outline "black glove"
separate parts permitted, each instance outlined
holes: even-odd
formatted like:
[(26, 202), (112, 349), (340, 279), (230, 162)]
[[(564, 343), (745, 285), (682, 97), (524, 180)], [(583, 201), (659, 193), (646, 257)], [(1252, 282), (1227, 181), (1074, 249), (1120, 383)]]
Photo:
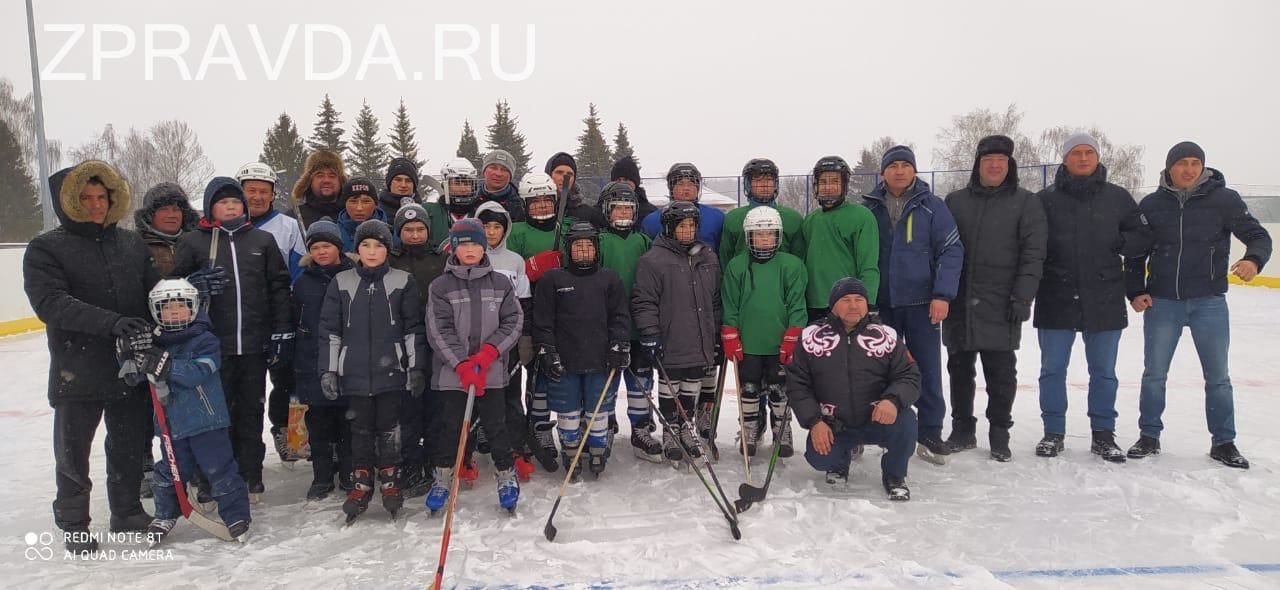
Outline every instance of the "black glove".
[(1031, 316), (1031, 303), (1020, 301), (1015, 299), (1011, 299), (1007, 315), (1007, 318), (1010, 323), (1019, 324), (1028, 320)]
[(417, 369), (408, 371), (408, 389), (413, 398), (420, 398), (426, 387), (426, 378), (424, 372)]
[(631, 355), (630, 368), (633, 374), (639, 377), (649, 377), (653, 370), (653, 366), (652, 359), (647, 352), (644, 352), (638, 341), (634, 341), (634, 347), (639, 354)]
[(555, 348), (551, 346), (543, 345), (539, 351), (540, 367), (544, 375), (553, 380), (557, 381), (563, 376), (564, 368), (559, 355)]
[(652, 359), (652, 364), (657, 364), (661, 359), (663, 355), (663, 348), (659, 338), (656, 336), (641, 336), (639, 341), (640, 345), (648, 356)]
[(192, 286), (196, 288), (202, 301), (209, 301), (209, 297), (219, 295), (224, 291), (226, 270), (222, 267), (218, 266), (216, 267), (200, 269), (187, 276), (187, 280)]
[(268, 368), (275, 368), (278, 366), (287, 366), (291, 365), (294, 354), (294, 333), (276, 333), (271, 336), (268, 348)]
[[(145, 320), (135, 317), (121, 316), (113, 325), (111, 329), (111, 335), (118, 338), (126, 338), (129, 350), (141, 350), (150, 347), (150, 326)], [(146, 343), (141, 347), (135, 347), (134, 343)]]
[(152, 348), (134, 354), (139, 371), (154, 383), (159, 383), (167, 380), (171, 369), (171, 360), (168, 352)]
[(325, 398), (330, 401), (336, 401), (339, 397), (341, 391), (338, 373), (330, 371), (324, 373), (321, 377), (321, 389)]
[(611, 369), (626, 369), (630, 364), (630, 342), (613, 342), (607, 352), (606, 363), (607, 367)]
[(131, 387), (137, 386), (146, 382), (146, 377), (140, 371), (138, 363), (135, 357), (135, 352), (127, 349), (127, 339), (122, 337), (116, 339), (116, 359), (121, 368), (117, 376), (123, 380), (125, 384)]

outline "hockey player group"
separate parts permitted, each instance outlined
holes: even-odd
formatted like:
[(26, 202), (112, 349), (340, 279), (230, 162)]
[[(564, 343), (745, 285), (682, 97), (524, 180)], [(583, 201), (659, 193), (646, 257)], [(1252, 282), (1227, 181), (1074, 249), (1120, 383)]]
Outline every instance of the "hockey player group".
[[(1097, 176), (1097, 143), (1084, 134), (1067, 141), (1059, 184), (1037, 196), (1018, 188), (1012, 142), (998, 135), (981, 140), (970, 186), (941, 200), (915, 173), (915, 155), (903, 145), (885, 152), (877, 188), (858, 202), (849, 196), (852, 170), (840, 156), (822, 157), (811, 170), (816, 209), (806, 216), (778, 203), (780, 171), (769, 159), (752, 159), (741, 171), (748, 205), (725, 212), (700, 202), (702, 176), (693, 164), (677, 163), (667, 171), (668, 205), (650, 205), (634, 160), (620, 159), (594, 205), (583, 202), (575, 185), (576, 163), (563, 152), (516, 182), (514, 158), (499, 149), (486, 155), (480, 170), (462, 158), (444, 164), (441, 181), (422, 179), (411, 161), (394, 159), (383, 182), (347, 177), (337, 154), (314, 151), (293, 191), (297, 220), (271, 208), (277, 177), (258, 162), (207, 184), (199, 223), (176, 186), (150, 189), (137, 221), (149, 244), (149, 322), (122, 312), (109, 328), (124, 382), (149, 388), (164, 449), (150, 478), (156, 515), (120, 520), (120, 529), (145, 528), (162, 538), (189, 509), (183, 480), (190, 481), (196, 507), (215, 505), (229, 537), (244, 537), (262, 481), (264, 405), (282, 461), (303, 458), (286, 440), (288, 399), (304, 404), (313, 479), (305, 498), (319, 502), (341, 487), (347, 524), (363, 513), (376, 496), (394, 519), (406, 498), (422, 497), (429, 512), (451, 511), (460, 487), (478, 479), (476, 454), (492, 458), (499, 506), (513, 511), (537, 464), (570, 480), (605, 474), (621, 430), (615, 409), (622, 396), (634, 456), (697, 471), (737, 534), (736, 513), (762, 499), (777, 460), (794, 455), (793, 424), (809, 430), (803, 457), (834, 486), (846, 485), (850, 466), (867, 444), (883, 446), (882, 483), (889, 500), (910, 500), (906, 465), (913, 454), (941, 466), (949, 454), (975, 448), (974, 365), (980, 355), (987, 378), (990, 457), (1008, 462), (1018, 333), (1039, 291), (1036, 325), (1046, 331), (1084, 332), (1094, 376), (1094, 339), (1124, 325), (1093, 329), (1084, 265), (1102, 264), (1118, 290), (1121, 317), (1127, 293), (1137, 309), (1164, 276), (1125, 290), (1122, 265), (1130, 262), (1129, 280), (1162, 238), (1132, 200), (1101, 205), (1107, 184), (1085, 185), (1098, 200), (1092, 219), (1109, 233), (1100, 260), (1075, 259), (1076, 236), (1054, 236), (1054, 193)], [(714, 475), (725, 378), (737, 375), (736, 453), (749, 465), (771, 432), (766, 488), (746, 487), (732, 506)], [(104, 226), (128, 189), (103, 162), (83, 162), (56, 189), (64, 222), (81, 214)], [(1093, 452), (1112, 462), (1126, 459), (1114, 441), (1115, 389), (1090, 383)], [(1053, 380), (1066, 378), (1041, 372), (1045, 436), (1035, 454), (1052, 457), (1063, 449), (1065, 389), (1055, 398)], [(942, 347), (945, 327), (951, 381), (952, 433), (943, 440)], [(1045, 305), (1045, 292), (1058, 288), (1078, 292), (1065, 325)], [(1248, 466), (1225, 433), (1214, 432), (1214, 458), (1230, 466)], [(1126, 455), (1136, 459), (1159, 451), (1158, 434), (1144, 413), (1143, 436)], [(1271, 248), (1264, 231), (1244, 261), (1259, 271)], [(1204, 156), (1184, 146), (1164, 176), (1175, 185), (1180, 161)]]

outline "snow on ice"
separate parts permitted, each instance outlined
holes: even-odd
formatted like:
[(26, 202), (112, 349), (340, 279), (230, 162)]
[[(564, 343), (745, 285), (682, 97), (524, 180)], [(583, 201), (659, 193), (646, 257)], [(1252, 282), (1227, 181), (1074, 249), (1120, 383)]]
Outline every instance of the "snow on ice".
[[(1082, 345), (1077, 345), (1071, 366), (1067, 450), (1057, 459), (1036, 458), (1032, 450), (1042, 432), (1037, 401), (1038, 353), (1030, 326), (1023, 338), (1011, 463), (997, 465), (986, 457), (985, 422), (980, 420), (979, 449), (955, 455), (943, 468), (912, 460), (910, 503), (889, 503), (879, 485), (878, 450), (870, 449), (851, 474), (852, 491), (836, 495), (798, 454), (781, 465), (766, 500), (741, 515), (742, 541), (736, 542), (696, 476), (632, 457), (625, 427), (604, 477), (572, 485), (556, 517), (557, 542), (546, 542), (541, 531), (564, 474), (539, 471), (524, 487), (518, 514), (511, 518), (497, 506), (490, 462), (480, 457), (481, 479), (460, 497), (446, 579), (448, 587), (667, 588), (949, 587), (1280, 588), (1280, 399), (1277, 395), (1280, 290), (1235, 287), (1231, 292), (1233, 374), (1239, 447), (1254, 465), (1248, 472), (1229, 469), (1209, 460), (1201, 375), (1189, 334), (1182, 339), (1170, 378), (1162, 456), (1115, 466), (1090, 455)], [(408, 501), (400, 522), (390, 523), (376, 503), (353, 527), (343, 529), (339, 495), (312, 504), (303, 500), (311, 474), (306, 462), (289, 469), (268, 455), (263, 497), (246, 544), (221, 542), (183, 521), (154, 556), (143, 545), (103, 542), (118, 558), (93, 561), (65, 559), (49, 508), (54, 492), (50, 410), (45, 397), (47, 354), (43, 333), (0, 340), (0, 367), (6, 377), (0, 410), (0, 520), (0, 577), (7, 588), (130, 587), (355, 587), (414, 588), (428, 585), (435, 569), (443, 518), (428, 518), (419, 498)], [(1125, 448), (1136, 439), (1137, 400), (1143, 349), (1140, 317), (1133, 313), (1121, 344), (1118, 440)], [(730, 394), (722, 416), (718, 473), (732, 499), (744, 475), (741, 459), (732, 446), (738, 412)], [(93, 455), (93, 531), (105, 533), (108, 519), (101, 428)], [(753, 460), (753, 478), (758, 485), (767, 466), (767, 455)]]

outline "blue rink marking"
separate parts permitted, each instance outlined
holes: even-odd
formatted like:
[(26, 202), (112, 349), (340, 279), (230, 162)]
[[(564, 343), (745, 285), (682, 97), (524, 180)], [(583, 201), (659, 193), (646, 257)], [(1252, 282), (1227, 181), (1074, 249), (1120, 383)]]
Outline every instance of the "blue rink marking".
[[(1236, 573), (1240, 570), (1256, 573), (1280, 573), (1280, 563), (1246, 563), (1242, 564), (1216, 564), (1045, 569), (995, 570), (990, 573), (998, 579), (1059, 578), (1066, 579), (1081, 578), (1135, 576), (1205, 575)], [(602, 580), (584, 585), (590, 590), (614, 590), (638, 585), (671, 588), (690, 588), (761, 587), (785, 584), (827, 584), (850, 581), (870, 581), (871, 575), (852, 572), (837, 578), (802, 576), (766, 576), (756, 577), (734, 576), (715, 578), (632, 580)], [(583, 582), (567, 582), (550, 585), (480, 585), (458, 586), (467, 590), (495, 589), (506, 590), (558, 590), (584, 587)], [(950, 578), (964, 578), (960, 573), (946, 571), (943, 576)], [(909, 575), (914, 578), (934, 577), (930, 574)]]

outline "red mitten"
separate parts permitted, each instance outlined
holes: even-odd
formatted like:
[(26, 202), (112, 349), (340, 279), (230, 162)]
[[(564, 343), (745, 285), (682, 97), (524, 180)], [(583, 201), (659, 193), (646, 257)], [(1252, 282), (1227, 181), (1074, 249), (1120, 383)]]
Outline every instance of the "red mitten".
[(478, 371), (479, 367), (474, 361), (469, 358), (455, 366), (455, 371), (457, 374), (464, 391), (470, 389), (474, 385), (476, 397), (483, 397), (484, 393), (485, 379), (485, 373)]
[(535, 282), (546, 272), (554, 268), (560, 268), (562, 265), (562, 252), (558, 250), (546, 250), (531, 257), (525, 262), (526, 272), (530, 282)]
[(481, 346), (479, 351), (469, 358), (479, 367), (479, 371), (482, 375), (486, 375), (494, 361), (499, 357), (499, 352), (492, 344), (486, 343)]
[(725, 360), (736, 362), (741, 362), (744, 357), (744, 353), (738, 329), (730, 326), (722, 326), (720, 332), (722, 349)]
[(780, 347), (779, 356), (780, 363), (784, 365), (789, 365), (793, 358), (794, 349), (802, 333), (802, 328), (798, 327), (789, 327), (784, 333), (783, 339)]

